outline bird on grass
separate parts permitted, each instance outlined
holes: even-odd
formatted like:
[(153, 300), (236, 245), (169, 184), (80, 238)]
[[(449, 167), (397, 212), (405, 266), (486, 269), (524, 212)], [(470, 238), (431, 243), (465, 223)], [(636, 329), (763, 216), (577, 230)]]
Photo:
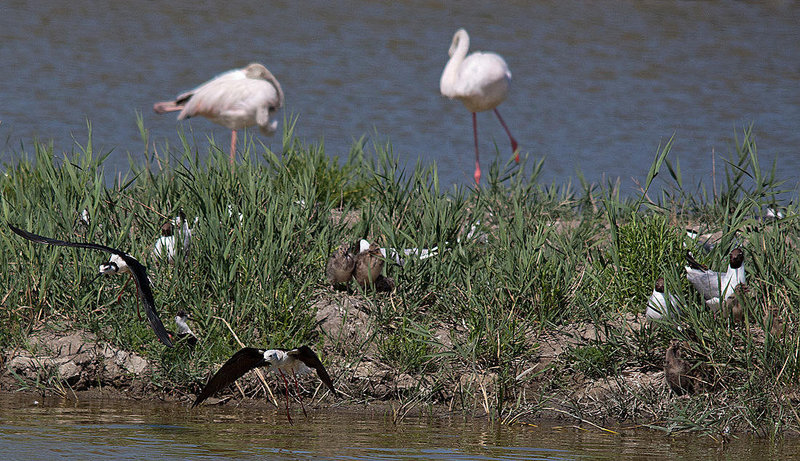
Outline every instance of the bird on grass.
[(198, 339), (189, 326), (188, 321), (191, 317), (190, 313), (181, 309), (176, 315), (174, 320), (177, 327), (176, 333), (169, 335), (176, 339), (176, 342), (184, 342), (192, 349), (196, 346)]
[(248, 127), (258, 125), (262, 133), (267, 136), (272, 136), (277, 128), (277, 121), (270, 122), (270, 117), (284, 105), (284, 95), (281, 86), (275, 77), (263, 64), (252, 63), (244, 68), (226, 72), (192, 90), (180, 94), (175, 100), (154, 103), (154, 111), (159, 114), (180, 110), (178, 121), (195, 116), (203, 116), (215, 123), (232, 130), (230, 153), (231, 165), (234, 161), (237, 138), (237, 131)]
[[(154, 245), (152, 253), (157, 260), (164, 256), (170, 264), (174, 263), (174, 258), (180, 248), (187, 257), (191, 246), (191, 239), (193, 231), (189, 226), (184, 213), (181, 210), (176, 217), (164, 223), (161, 227), (161, 235)], [(199, 220), (196, 216), (194, 223), (196, 225)], [(179, 237), (181, 246), (179, 246)]]
[(682, 357), (680, 341), (673, 340), (666, 352), (664, 370), (667, 383), (672, 391), (679, 395), (683, 395), (692, 391), (694, 383), (690, 373), (691, 369), (688, 363)]
[[(9, 228), (18, 235), (33, 242), (57, 246), (63, 246), (99, 250), (111, 253), (110, 261), (100, 264), (98, 277), (102, 275), (121, 274), (130, 274), (137, 286), (137, 297), (144, 306), (147, 318), (158, 339), (169, 348), (173, 346), (168, 334), (156, 311), (154, 299), (151, 289), (150, 282), (145, 266), (129, 254), (115, 248), (88, 242), (69, 242), (45, 237), (22, 230), (8, 223)], [(137, 303), (137, 314), (139, 312)]]
[(699, 263), (692, 257), (691, 253), (687, 251), (686, 258), (688, 264), (685, 268), (688, 280), (702, 296), (706, 304), (714, 310), (719, 309), (721, 301), (727, 300), (734, 292), (737, 285), (746, 283), (744, 263), (744, 251), (740, 248), (735, 248), (730, 254), (727, 272), (716, 272), (708, 269), (708, 267)]
[(300, 398), (299, 386), (296, 379), (297, 374), (305, 374), (315, 370), (318, 376), (330, 390), (335, 397), (339, 395), (335, 389), (331, 378), (316, 353), (308, 346), (301, 347), (289, 350), (285, 349), (272, 349), (268, 350), (245, 347), (234, 354), (211, 378), (197, 397), (192, 406), (194, 408), (208, 398), (226, 387), (251, 370), (260, 367), (265, 367), (282, 377), (286, 390), (286, 413), (288, 420), (292, 421), (289, 411), (289, 385), (285, 375), (290, 373), (294, 379), (298, 398)]
[(329, 282), (334, 285), (347, 283), (352, 278), (356, 263), (355, 259), (347, 244), (342, 244), (330, 257), (326, 266), (326, 275)]
[(358, 285), (365, 288), (374, 284), (381, 274), (384, 262), (378, 243), (369, 244), (365, 250), (364, 245), (365, 240), (362, 240), (361, 251), (355, 256), (355, 267), (353, 275)]
[[(678, 303), (677, 298), (670, 293), (667, 297), (665, 290), (665, 282), (663, 277), (659, 277), (656, 282), (653, 291), (648, 300), (646, 315), (648, 319), (656, 320), (670, 317), (674, 314), (679, 314)], [(668, 297), (669, 302), (666, 301)]]
[(476, 113), (489, 110), (493, 110), (510, 139), (512, 152), (516, 154), (515, 159), (519, 163), (519, 156), (517, 152), (518, 145), (496, 107), (507, 98), (511, 77), (511, 73), (504, 59), (497, 54), (489, 52), (477, 52), (467, 55), (470, 42), (469, 36), (464, 29), (459, 29), (454, 35), (449, 50), (450, 58), (443, 71), (440, 81), (440, 93), (448, 98), (460, 100), (472, 114), (475, 149), (475, 167), (474, 178), (477, 185), (480, 181), (481, 175), (479, 161)]

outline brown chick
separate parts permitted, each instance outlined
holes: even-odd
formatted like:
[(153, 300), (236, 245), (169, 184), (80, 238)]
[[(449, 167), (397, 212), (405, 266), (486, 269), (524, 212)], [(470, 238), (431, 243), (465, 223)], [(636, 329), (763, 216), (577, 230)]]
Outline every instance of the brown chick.
[(392, 278), (383, 276), (384, 275), (380, 274), (375, 281), (375, 290), (378, 292), (389, 292), (393, 291), (395, 287), (395, 283)]
[(355, 258), (355, 265), (354, 276), (357, 283), (364, 288), (373, 284), (381, 273), (384, 262), (378, 244), (372, 243), (367, 250), (359, 253)]
[(356, 262), (354, 257), (349, 250), (348, 245), (343, 244), (331, 255), (327, 263), (326, 270), (326, 274), (328, 281), (332, 284), (336, 284), (347, 283), (352, 278)]
[[(779, 309), (776, 307), (771, 307), (765, 312), (764, 319), (764, 326), (770, 326), (770, 332), (773, 337), (778, 338), (782, 337), (784, 333), (785, 327), (784, 323), (781, 319), (779, 315)], [(771, 327), (770, 324), (770, 316), (771, 318)]]
[(666, 352), (664, 369), (666, 381), (673, 392), (679, 395), (682, 395), (691, 392), (693, 388), (693, 380), (689, 375), (690, 367), (688, 363), (681, 358), (680, 341), (673, 340)]
[(749, 294), (749, 289), (746, 284), (740, 284), (736, 286), (733, 294), (727, 298), (722, 307), (723, 316), (732, 318), (735, 323), (742, 323), (744, 319), (744, 311), (745, 297)]

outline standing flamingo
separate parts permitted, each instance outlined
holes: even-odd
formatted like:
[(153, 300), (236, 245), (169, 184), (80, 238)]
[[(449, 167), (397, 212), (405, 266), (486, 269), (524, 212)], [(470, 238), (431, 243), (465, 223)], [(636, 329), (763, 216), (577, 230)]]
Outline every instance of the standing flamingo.
[[(476, 184), (480, 182), (481, 172), (479, 163), (476, 113), (493, 109), (499, 120), (509, 137), (513, 153), (516, 153), (518, 145), (496, 107), (506, 99), (511, 79), (511, 74), (506, 63), (502, 57), (494, 53), (475, 52), (467, 56), (469, 45), (469, 37), (465, 29), (460, 29), (454, 34), (449, 51), (450, 59), (445, 67), (440, 80), (440, 90), (441, 94), (451, 99), (456, 98), (460, 100), (472, 114), (475, 147), (476, 167), (474, 174)], [(519, 163), (519, 156), (517, 152), (515, 160)]]
[(237, 131), (257, 124), (264, 135), (271, 136), (276, 132), (277, 121), (270, 122), (270, 116), (283, 106), (284, 96), (281, 86), (272, 73), (263, 64), (253, 63), (244, 68), (232, 70), (222, 74), (192, 90), (179, 95), (175, 100), (154, 103), (154, 111), (159, 114), (180, 110), (178, 121), (199, 115), (232, 130), (230, 155), (231, 163), (234, 163)]

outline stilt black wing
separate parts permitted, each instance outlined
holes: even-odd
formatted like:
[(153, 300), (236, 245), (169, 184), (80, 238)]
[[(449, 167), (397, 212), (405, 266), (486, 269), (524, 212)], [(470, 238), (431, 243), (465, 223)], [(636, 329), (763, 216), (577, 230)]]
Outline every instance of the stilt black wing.
[(28, 232), (20, 229), (8, 223), (9, 228), (18, 235), (26, 239), (39, 243), (57, 246), (62, 246), (82, 248), (93, 249), (104, 251), (122, 256), (126, 255), (125, 253), (117, 249), (103, 245), (87, 242), (74, 242), (64, 241), (46, 237)]
[(192, 406), (193, 407), (198, 405), (206, 399), (235, 381), (249, 371), (264, 364), (264, 350), (253, 348), (243, 348), (234, 354), (217, 372), (209, 381), (197, 397)]
[(324, 367), (322, 363), (314, 351), (309, 346), (302, 346), (298, 348), (290, 351), (287, 354), (296, 358), (303, 362), (307, 366), (316, 370), (319, 377), (323, 382), (330, 389), (334, 396), (338, 396), (338, 392), (334, 388), (331, 378)]
[(173, 347), (168, 333), (158, 315), (155, 309), (154, 298), (150, 286), (149, 277), (147, 276), (146, 269), (139, 261), (127, 254), (123, 254), (122, 256), (132, 273), (138, 289), (139, 295), (144, 305), (147, 318), (158, 339), (168, 347)]

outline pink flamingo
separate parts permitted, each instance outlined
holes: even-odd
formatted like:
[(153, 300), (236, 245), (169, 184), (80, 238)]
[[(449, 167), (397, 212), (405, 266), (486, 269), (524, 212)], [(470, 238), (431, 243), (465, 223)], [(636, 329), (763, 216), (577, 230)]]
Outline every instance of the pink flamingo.
[(509, 137), (512, 148), (512, 153), (516, 153), (515, 161), (519, 162), (519, 156), (517, 152), (517, 143), (498, 111), (496, 107), (506, 99), (511, 79), (511, 74), (506, 63), (502, 57), (497, 54), (489, 52), (475, 52), (467, 56), (469, 45), (469, 37), (465, 29), (460, 29), (454, 34), (449, 51), (450, 58), (444, 69), (440, 81), (440, 91), (442, 95), (452, 99), (459, 99), (472, 114), (475, 148), (475, 167), (474, 178), (477, 185), (480, 181), (481, 173), (479, 162), (476, 112), (493, 110)]
[(192, 90), (181, 94), (174, 100), (154, 103), (154, 111), (159, 114), (180, 110), (178, 121), (199, 115), (232, 130), (230, 154), (231, 164), (235, 159), (235, 151), (237, 139), (237, 131), (257, 124), (264, 135), (271, 136), (276, 132), (277, 121), (270, 122), (270, 116), (283, 106), (284, 96), (281, 86), (272, 73), (263, 64), (253, 63), (244, 68), (232, 70), (222, 74)]

